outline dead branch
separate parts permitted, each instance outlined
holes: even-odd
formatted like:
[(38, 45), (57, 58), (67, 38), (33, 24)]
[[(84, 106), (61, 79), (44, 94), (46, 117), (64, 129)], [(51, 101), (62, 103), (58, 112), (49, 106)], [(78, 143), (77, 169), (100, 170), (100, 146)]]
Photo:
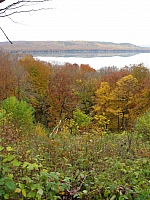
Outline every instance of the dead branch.
[(53, 129), (52, 133), (50, 133), (49, 137), (50, 137), (57, 134), (60, 126), (61, 124), (61, 120), (60, 120), (56, 127)]
[(81, 188), (87, 177), (87, 174), (82, 181), (79, 187), (76, 188), (78, 189), (72, 188), (71, 188), (69, 192), (71, 196), (73, 196), (78, 193), (81, 189)]
[(14, 44), (12, 42), (8, 37), (2, 28), (0, 27), (1, 30), (7, 39), (10, 43), (10, 44)]

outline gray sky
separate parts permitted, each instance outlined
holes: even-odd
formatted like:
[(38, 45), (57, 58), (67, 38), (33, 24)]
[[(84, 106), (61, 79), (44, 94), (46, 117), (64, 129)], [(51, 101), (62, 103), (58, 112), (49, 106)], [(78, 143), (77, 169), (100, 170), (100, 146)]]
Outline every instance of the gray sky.
[[(0, 18), (0, 25), (4, 30), (7, 34), (10, 40), (15, 41), (21, 40), (32, 41), (55, 40), (74, 40), (97, 41), (109, 42), (124, 43), (130, 43), (138, 45), (150, 45), (150, 0), (53, 0), (46, 5), (54, 9), (23, 14), (17, 14), (11, 17), (16, 23), (12, 22), (9, 18)], [(6, 41), (6, 39), (2, 32), (0, 32), (0, 42)], [(6, 0), (6, 2), (12, 2), (12, 0)]]

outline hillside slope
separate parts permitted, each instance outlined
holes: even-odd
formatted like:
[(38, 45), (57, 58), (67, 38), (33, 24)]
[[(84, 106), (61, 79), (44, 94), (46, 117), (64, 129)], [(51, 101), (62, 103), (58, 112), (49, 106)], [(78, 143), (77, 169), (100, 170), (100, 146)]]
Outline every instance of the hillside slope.
[(80, 41), (14, 41), (12, 45), (8, 42), (1, 42), (0, 44), (0, 48), (10, 52), (54, 52), (73, 51), (131, 51), (150, 52), (150, 48), (143, 47), (139, 47), (135, 45), (128, 43), (118, 43), (104, 42), (100, 42)]

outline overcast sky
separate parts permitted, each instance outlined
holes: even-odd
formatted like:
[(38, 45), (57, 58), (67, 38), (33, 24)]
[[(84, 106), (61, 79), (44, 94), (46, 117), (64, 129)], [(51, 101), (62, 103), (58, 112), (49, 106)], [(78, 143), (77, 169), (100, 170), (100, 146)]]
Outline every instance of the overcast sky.
[[(44, 6), (52, 7), (53, 9), (31, 13), (21, 14), (17, 14), (11, 17), (16, 23), (12, 22), (9, 18), (0, 18), (0, 25), (7, 34), (10, 40), (14, 41), (23, 40), (29, 41), (58, 40), (73, 40), (96, 41), (110, 42), (123, 43), (130, 43), (138, 45), (150, 45), (150, 0), (53, 0)], [(6, 41), (6, 39), (2, 32), (0, 32), (0, 42)], [(12, 0), (6, 0), (6, 2), (12, 2)], [(2, 7), (3, 2), (0, 6)]]

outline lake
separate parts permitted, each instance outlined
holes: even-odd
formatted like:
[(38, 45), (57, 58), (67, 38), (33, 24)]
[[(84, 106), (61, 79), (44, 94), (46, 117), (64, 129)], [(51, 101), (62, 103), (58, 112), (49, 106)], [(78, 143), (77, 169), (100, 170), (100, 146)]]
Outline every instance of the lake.
[(60, 65), (68, 62), (69, 63), (73, 64), (75, 63), (79, 65), (82, 64), (88, 64), (93, 68), (97, 70), (103, 67), (114, 66), (121, 68), (125, 66), (129, 66), (130, 65), (144, 63), (145, 67), (149, 68), (150, 66), (150, 53), (141, 53), (137, 54), (129, 53), (123, 53), (119, 54), (111, 53), (91, 54), (82, 53), (72, 54), (62, 54), (57, 53), (53, 54), (48, 54), (34, 55), (34, 58), (36, 58), (43, 61), (49, 62), (53, 64), (60, 64)]

